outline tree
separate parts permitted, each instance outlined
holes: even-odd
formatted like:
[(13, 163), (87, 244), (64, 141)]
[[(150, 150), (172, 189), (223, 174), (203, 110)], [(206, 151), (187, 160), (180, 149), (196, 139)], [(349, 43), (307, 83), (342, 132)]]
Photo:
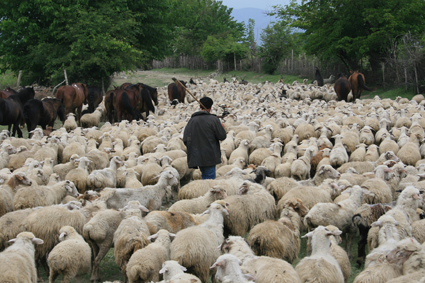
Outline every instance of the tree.
[(298, 54), (301, 45), (296, 45), (298, 35), (290, 32), (290, 29), (281, 22), (270, 24), (264, 29), (260, 35), (261, 39), (263, 43), (259, 50), (260, 50), (260, 57), (264, 58), (264, 62), (262, 65), (263, 70), (267, 73), (272, 74), (276, 71), (282, 58), (287, 57), (291, 54), (294, 49)]
[(90, 83), (98, 83), (103, 79), (108, 79), (114, 72), (127, 70), (152, 59), (161, 59), (167, 54), (173, 23), (167, 18), (169, 5), (167, 1), (145, 0), (141, 1), (135, 0), (92, 1), (82, 0), (69, 1), (51, 0), (40, 0), (28, 1), (18, 0), (3, 2), (0, 6), (0, 53), (4, 55), (0, 58), (1, 72), (10, 69), (14, 71), (23, 70), (23, 83), (30, 83), (36, 82), (44, 83), (48, 82), (55, 83), (63, 81), (63, 69), (67, 69), (69, 80)]
[(219, 60), (230, 62), (238, 60), (245, 58), (248, 50), (248, 46), (244, 43), (240, 43), (235, 41), (232, 35), (229, 34), (225, 37), (219, 37), (209, 36), (205, 42), (202, 49), (201, 54), (204, 59), (211, 62)]
[(275, 6), (275, 12), (285, 24), (304, 30), (305, 46), (307, 54), (315, 55), (324, 60), (338, 57), (350, 69), (357, 69), (362, 59), (367, 58), (372, 70), (380, 69), (380, 63), (383, 59), (391, 38), (409, 31), (414, 35), (422, 34), (425, 30), (425, 18), (423, 14), (425, 7), (425, 0), (396, 0), (374, 1), (328, 0), (303, 0), (300, 5), (294, 0), (290, 4), (284, 7), (280, 6)]
[(174, 0), (172, 11), (172, 15), (177, 18), (178, 25), (177, 38), (175, 44), (175, 54), (199, 55), (205, 41), (207, 40), (208, 36), (225, 37), (229, 34), (233, 37), (235, 41), (239, 41), (243, 39), (244, 33), (244, 24), (236, 22), (231, 15), (232, 9), (222, 4), (222, 1), (210, 0)]

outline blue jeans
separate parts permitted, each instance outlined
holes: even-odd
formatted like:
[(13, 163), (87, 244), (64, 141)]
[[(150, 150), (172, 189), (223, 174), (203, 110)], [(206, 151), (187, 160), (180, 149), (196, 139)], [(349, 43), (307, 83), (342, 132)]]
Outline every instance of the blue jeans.
[(200, 166), (199, 168), (202, 173), (202, 179), (215, 179), (216, 177), (216, 166)]

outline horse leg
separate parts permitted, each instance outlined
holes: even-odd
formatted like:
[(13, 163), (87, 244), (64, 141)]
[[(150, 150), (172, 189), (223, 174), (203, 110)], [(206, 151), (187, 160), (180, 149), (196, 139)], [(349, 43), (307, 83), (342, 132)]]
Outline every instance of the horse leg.
[(15, 126), (18, 133), (18, 138), (22, 138), (23, 136), (22, 132), (20, 128), (19, 122), (16, 122), (16, 123), (14, 127), (15, 129)]
[(14, 136), (15, 136), (15, 127), (13, 127), (13, 132), (11, 132), (12, 126), (12, 124), (10, 124), (9, 123), (8, 128), (9, 135)]
[(82, 115), (81, 116), (82, 110), (82, 104), (81, 106), (77, 108), (78, 116), (77, 115), (78, 119), (78, 125), (80, 128), (81, 124), (80, 120)]

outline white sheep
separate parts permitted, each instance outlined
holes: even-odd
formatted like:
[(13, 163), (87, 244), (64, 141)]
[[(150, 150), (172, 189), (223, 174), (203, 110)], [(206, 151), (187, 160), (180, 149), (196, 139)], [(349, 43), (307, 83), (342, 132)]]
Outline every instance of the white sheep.
[(216, 185), (209, 190), (205, 195), (194, 199), (182, 200), (178, 201), (171, 206), (167, 211), (174, 212), (186, 212), (192, 214), (198, 214), (204, 212), (207, 207), (216, 200), (225, 199), (227, 196), (226, 190), (220, 185)]
[(68, 181), (62, 181), (52, 186), (36, 186), (24, 187), (18, 190), (14, 197), (13, 203), (15, 210), (35, 207), (40, 206), (47, 206), (55, 204), (60, 204), (64, 198), (68, 195), (75, 197), (79, 195), (77, 190), (73, 182), (66, 180)]
[(211, 204), (207, 211), (210, 215), (208, 220), (200, 225), (189, 227), (178, 232), (174, 240), (171, 245), (171, 259), (177, 261), (181, 265), (186, 267), (190, 273), (198, 277), (202, 282), (206, 282), (209, 276), (210, 271), (209, 269), (219, 256), (219, 252), (216, 247), (224, 241), (223, 232), (223, 227), (224, 215), (229, 214), (226, 203), (220, 200)]
[(250, 144), (248, 140), (246, 139), (242, 139), (244, 140), (241, 140), (238, 146), (233, 152), (231, 152), (229, 159), (229, 163), (233, 163), (235, 159), (239, 158), (243, 158), (246, 164), (247, 164), (249, 159), (247, 158), (249, 157), (248, 152)]
[(131, 257), (127, 266), (127, 276), (129, 280), (129, 283), (138, 282), (147, 282), (153, 279), (156, 283), (159, 279), (159, 272), (164, 262), (170, 259), (170, 250), (171, 238), (177, 236), (162, 229), (155, 234), (148, 237), (148, 240), (155, 239), (155, 242), (150, 244), (144, 248), (136, 251)]
[(308, 147), (305, 151), (304, 155), (298, 159), (293, 161), (291, 165), (291, 177), (295, 179), (301, 180), (305, 180), (310, 178), (310, 172), (311, 166), (310, 162), (312, 157), (313, 157), (313, 149), (309, 148)]
[[(231, 254), (225, 254), (221, 255), (211, 267), (211, 268), (217, 268), (217, 272), (215, 278), (221, 282), (230, 282), (228, 283), (235, 282), (245, 283), (252, 282), (252, 283), (255, 281), (248, 281), (247, 274), (243, 274), (240, 266), (242, 262), (235, 256)], [(252, 279), (254, 279), (251, 275)]]
[(201, 283), (201, 282), (197, 277), (193, 275), (188, 273), (184, 273), (187, 269), (179, 264), (178, 262), (173, 260), (169, 260), (164, 262), (161, 269), (158, 273), (162, 274), (165, 282), (187, 282), (187, 281), (191, 283)]
[(117, 170), (119, 166), (123, 164), (122, 160), (118, 157), (113, 157), (110, 161), (109, 167), (102, 169), (92, 171), (87, 178), (87, 187), (91, 189), (102, 189), (106, 187), (116, 187)]
[(99, 107), (97, 107), (95, 111), (92, 113), (88, 113), (81, 116), (80, 121), (82, 127), (87, 128), (94, 127), (98, 127), (100, 122), (100, 120), (103, 114), (103, 108)]
[(138, 200), (140, 204), (146, 207), (151, 211), (154, 210), (158, 210), (161, 206), (164, 198), (167, 192), (167, 187), (169, 191), (171, 186), (176, 185), (178, 181), (177, 177), (170, 171), (164, 171), (159, 175), (159, 179), (157, 184), (148, 186), (145, 186), (138, 189), (126, 189), (128, 188), (121, 189), (107, 188), (102, 191), (100, 199), (104, 200), (109, 208), (113, 208), (118, 209), (122, 208), (126, 205), (129, 200)]
[(67, 132), (71, 132), (71, 131), (76, 129), (78, 126), (75, 119), (75, 114), (73, 113), (69, 113), (67, 116), (67, 118), (64, 123), (63, 125)]
[(127, 188), (131, 188), (136, 189), (142, 187), (143, 185), (138, 179), (136, 174), (138, 174), (135, 170), (131, 168), (126, 168), (125, 171), (124, 176), (125, 174), (125, 183), (124, 187)]
[(59, 239), (60, 243), (55, 246), (49, 254), (47, 259), (50, 271), (49, 278), (49, 282), (55, 282), (56, 278), (61, 274), (63, 274), (63, 278), (62, 282), (68, 282), (76, 276), (79, 282), (81, 274), (89, 273), (91, 268), (91, 250), (89, 245), (85, 242), (83, 237), (71, 226), (64, 226), (59, 231)]
[(4, 251), (0, 253), (0, 268), (1, 280), (4, 282), (26, 282), (37, 283), (37, 271), (36, 271), (34, 255), (35, 251), (34, 245), (39, 245), (43, 244), (43, 240), (35, 237), (33, 233), (29, 232), (20, 232), (16, 238), (9, 241), (15, 243)]
[(332, 231), (325, 227), (319, 226), (314, 231), (307, 234), (303, 237), (312, 237), (312, 255), (304, 258), (298, 263), (295, 269), (300, 277), (302, 282), (307, 282), (314, 278), (317, 282), (340, 283), (344, 283), (344, 277), (338, 262), (336, 260), (332, 255), (330, 251), (331, 242), (329, 236), (339, 236), (342, 232), (338, 230)]
[(93, 161), (91, 161), (86, 157), (82, 157), (74, 161), (79, 162), (79, 163), (78, 167), (69, 171), (66, 175), (65, 180), (68, 180), (74, 183), (77, 188), (79, 193), (83, 194), (86, 190), (87, 186), (87, 179), (89, 175), (89, 170), (88, 172), (89, 164)]
[(348, 162), (349, 158), (347, 152), (347, 151), (344, 146), (342, 140), (342, 135), (336, 135), (332, 138), (335, 138), (335, 144), (330, 153), (330, 162), (333, 167), (338, 167), (347, 162)]

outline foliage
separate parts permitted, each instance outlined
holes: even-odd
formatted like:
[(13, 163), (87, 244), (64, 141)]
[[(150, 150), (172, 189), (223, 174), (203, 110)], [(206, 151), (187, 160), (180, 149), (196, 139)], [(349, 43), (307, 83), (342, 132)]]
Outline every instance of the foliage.
[(240, 60), (242, 58), (246, 57), (248, 46), (245, 44), (236, 42), (232, 35), (228, 34), (226, 38), (220, 37), (209, 36), (205, 42), (201, 51), (201, 54), (204, 59), (208, 61), (214, 61), (218, 60), (227, 61), (233, 61), (236, 57), (236, 60)]
[(295, 54), (301, 52), (300, 45), (296, 44), (298, 40), (298, 34), (294, 33), (291, 34), (290, 29), (284, 25), (280, 22), (270, 24), (263, 30), (260, 36), (263, 43), (260, 49), (260, 56), (264, 58), (263, 69), (266, 73), (273, 74), (277, 68), (282, 58), (289, 57), (293, 49), (295, 52)]
[(372, 70), (377, 70), (390, 41), (397, 36), (409, 31), (414, 35), (424, 34), (425, 28), (425, 20), (423, 13), (425, 6), (425, 0), (397, 0), (375, 1), (327, 0), (303, 0), (300, 5), (294, 0), (290, 4), (284, 7), (280, 6), (275, 6), (275, 12), (285, 24), (304, 30), (305, 46), (307, 54), (315, 55), (324, 60), (337, 57), (345, 63), (348, 69), (357, 69), (362, 59), (366, 58), (369, 62)]
[(221, 37), (225, 38), (231, 35), (236, 42), (242, 40), (244, 33), (244, 24), (236, 22), (231, 15), (232, 9), (222, 4), (222, 1), (212, 0), (173, 0), (173, 6), (170, 17), (177, 21), (178, 28), (177, 37), (175, 44), (175, 54), (199, 55), (205, 42), (209, 36)]
[(171, 22), (167, 20), (168, 1), (145, 0), (141, 1), (135, 0), (92, 1), (82, 0), (69, 1), (53, 0), (40, 0), (28, 1), (19, 0), (15, 1), (2, 1), (0, 8), (0, 47), (2, 71), (9, 69), (13, 71), (23, 70), (23, 84), (35, 82), (44, 83), (49, 80), (53, 83), (63, 81), (63, 69), (67, 70), (68, 77), (71, 82), (77, 81), (89, 83), (100, 82), (102, 78), (108, 79), (110, 75), (117, 71), (132, 69), (136, 65), (151, 59), (162, 59), (166, 54), (171, 28)]

